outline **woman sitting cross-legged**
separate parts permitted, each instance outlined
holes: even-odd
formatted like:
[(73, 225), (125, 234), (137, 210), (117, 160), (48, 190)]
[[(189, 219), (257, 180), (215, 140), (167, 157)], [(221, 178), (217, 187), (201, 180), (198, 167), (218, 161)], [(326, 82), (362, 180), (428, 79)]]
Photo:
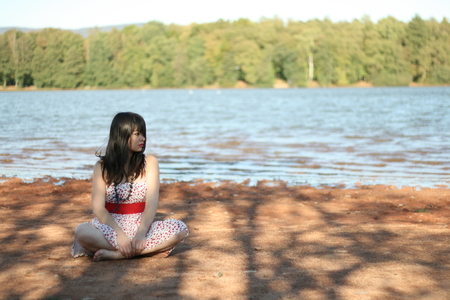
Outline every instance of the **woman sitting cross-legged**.
[(146, 142), (146, 125), (144, 120), (140, 115), (133, 113), (119, 113), (114, 118), (111, 125), (109, 139), (105, 153), (96, 164), (94, 169), (92, 195), (92, 203), (93, 211), (96, 217), (90, 222), (81, 224), (75, 229), (75, 238), (71, 253), (74, 258), (93, 254), (93, 261), (129, 258), (140, 255), (144, 256), (167, 257), (174, 248), (178, 244), (189, 234), (186, 224), (179, 220), (169, 219), (162, 221), (154, 221), (158, 203), (159, 193), (159, 168), (157, 159), (152, 156), (144, 154)]

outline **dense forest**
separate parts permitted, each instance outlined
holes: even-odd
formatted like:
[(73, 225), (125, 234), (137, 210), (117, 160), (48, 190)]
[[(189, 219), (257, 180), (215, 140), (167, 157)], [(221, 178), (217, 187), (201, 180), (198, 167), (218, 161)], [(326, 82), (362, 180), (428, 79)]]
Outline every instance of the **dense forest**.
[(407, 85), (413, 82), (428, 84), (450, 84), (450, 24), (445, 18), (440, 22), (433, 19), (425, 20), (416, 15), (406, 24), (390, 16), (375, 23), (367, 17), (349, 22), (334, 23), (327, 19), (302, 22), (291, 21), (285, 22), (277, 18), (265, 19), (255, 22), (245, 19), (182, 26), (151, 21), (141, 26), (128, 26), (123, 29), (104, 32), (94, 29), (85, 37), (67, 30), (49, 28), (25, 33), (21, 31), (9, 30), (0, 36), (0, 77), (3, 87), (10, 85), (18, 87), (34, 86), (38, 88), (133, 87), (198, 87), (211, 86), (232, 87), (240, 80), (251, 86), (270, 87), (278, 79), (284, 80), (289, 86), (296, 87), (308, 86), (313, 80), (321, 86), (348, 85), (363, 81), (379, 86)]

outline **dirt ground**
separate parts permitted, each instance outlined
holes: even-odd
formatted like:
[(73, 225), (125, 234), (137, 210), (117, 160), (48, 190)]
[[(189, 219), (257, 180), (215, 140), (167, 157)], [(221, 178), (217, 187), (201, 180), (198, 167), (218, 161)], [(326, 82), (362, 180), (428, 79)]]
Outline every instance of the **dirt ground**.
[(243, 299), (421, 299), (450, 300), (450, 242), (449, 237), (450, 191), (446, 186), (431, 189), (397, 188), (389, 186), (360, 186), (355, 189), (326, 187), (318, 189), (306, 186), (287, 186), (281, 182), (259, 182), (257, 186), (249, 186), (245, 183), (224, 182), (219, 184), (196, 182), (179, 182), (162, 184), (157, 219), (176, 218), (185, 221), (190, 229), (190, 236), (167, 258), (138, 258), (121, 261), (92, 262), (88, 257), (73, 259), (69, 254), (75, 226), (93, 218), (90, 206), (91, 183), (87, 180), (67, 180), (62, 186), (52, 177), (26, 184), (19, 179), (2, 178), (0, 185), (1, 248), (0, 253), (0, 299)]

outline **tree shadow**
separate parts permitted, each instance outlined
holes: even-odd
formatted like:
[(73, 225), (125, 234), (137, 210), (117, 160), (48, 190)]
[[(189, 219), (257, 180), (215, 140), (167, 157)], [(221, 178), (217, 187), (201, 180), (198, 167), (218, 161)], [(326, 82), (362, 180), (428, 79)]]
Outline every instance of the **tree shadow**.
[(3, 289), (0, 296), (6, 299), (34, 298), (39, 299), (81, 299), (85, 298), (106, 299), (305, 299), (360, 299), (364, 296), (373, 299), (448, 299), (450, 287), (448, 235), (444, 228), (427, 221), (418, 222), (412, 209), (403, 210), (404, 206), (415, 207), (416, 203), (405, 202), (412, 197), (425, 205), (432, 205), (435, 214), (448, 214), (448, 207), (437, 202), (428, 203), (429, 194), (419, 192), (379, 191), (370, 188), (357, 190), (327, 189), (319, 190), (300, 186), (290, 187), (282, 183), (261, 183), (256, 186), (228, 182), (220, 184), (198, 182), (162, 184), (161, 199), (156, 219), (174, 217), (187, 223), (191, 233), (173, 252), (169, 259), (137, 258), (128, 260), (94, 263), (88, 258), (72, 259), (69, 254), (74, 229), (79, 223), (90, 220), (92, 216), (89, 206), (90, 182), (70, 180), (63, 186), (41, 181), (29, 185), (19, 182), (0, 185), (1, 216), (4, 229), (0, 237), (2, 245), (0, 266)]
[[(232, 229), (235, 240), (241, 242), (236, 255), (245, 255), (245, 279), (246, 291), (244, 297), (250, 299), (312, 298), (325, 299), (349, 299), (367, 294), (376, 299), (408, 299), (417, 295), (439, 299), (443, 294), (445, 299), (450, 282), (445, 275), (448, 269), (445, 259), (450, 254), (447, 246), (435, 247), (434, 240), (446, 241), (446, 233), (438, 228), (423, 227), (415, 230), (417, 222), (391, 219), (404, 211), (397, 206), (398, 201), (406, 201), (407, 197), (394, 191), (382, 192), (383, 204), (367, 201), (370, 189), (358, 199), (357, 195), (348, 198), (345, 190), (330, 191), (305, 188), (261, 184), (257, 187), (229, 183), (218, 187), (196, 187), (198, 193), (187, 190), (183, 196), (200, 206), (211, 207), (222, 205), (233, 214), (223, 228)], [(351, 208), (351, 212), (326, 208), (338, 196), (344, 206)], [(201, 247), (212, 249), (223, 255), (229, 255), (229, 249), (225, 250), (204, 239)], [(194, 223), (199, 222), (204, 213), (191, 215), (189, 222)], [(362, 212), (361, 217), (354, 219), (353, 212)], [(276, 203), (282, 198), (285, 204)], [(291, 209), (301, 204), (300, 209)], [(368, 282), (357, 282), (362, 278)], [(269, 205), (274, 211), (267, 210)]]
[[(29, 185), (17, 180), (17, 182), (9, 183), (8, 187), (0, 186), (2, 208), (0, 211), (5, 227), (0, 239), (1, 244), (9, 247), (2, 247), (0, 266), (2, 273), (0, 280), (3, 286), (0, 299), (87, 299), (140, 299), (144, 298), (148, 299), (164, 297), (168, 299), (178, 298), (180, 275), (185, 267), (181, 258), (189, 249), (189, 245), (181, 244), (174, 250), (169, 259), (160, 259), (143, 257), (120, 261), (109, 261), (94, 263), (90, 257), (74, 259), (70, 256), (70, 249), (73, 238), (73, 231), (78, 224), (91, 220), (93, 216), (90, 207), (90, 182), (69, 180), (62, 186), (40, 180)], [(164, 219), (167, 214), (157, 213), (156, 219)], [(159, 274), (164, 269), (171, 271)]]

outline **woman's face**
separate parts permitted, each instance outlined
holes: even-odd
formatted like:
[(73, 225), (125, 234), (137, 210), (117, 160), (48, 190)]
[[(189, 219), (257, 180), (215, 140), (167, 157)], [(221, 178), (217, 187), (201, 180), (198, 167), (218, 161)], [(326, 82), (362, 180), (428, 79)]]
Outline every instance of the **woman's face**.
[(129, 139), (129, 150), (132, 152), (141, 152), (145, 144), (145, 138), (141, 132), (136, 129), (135, 129)]

